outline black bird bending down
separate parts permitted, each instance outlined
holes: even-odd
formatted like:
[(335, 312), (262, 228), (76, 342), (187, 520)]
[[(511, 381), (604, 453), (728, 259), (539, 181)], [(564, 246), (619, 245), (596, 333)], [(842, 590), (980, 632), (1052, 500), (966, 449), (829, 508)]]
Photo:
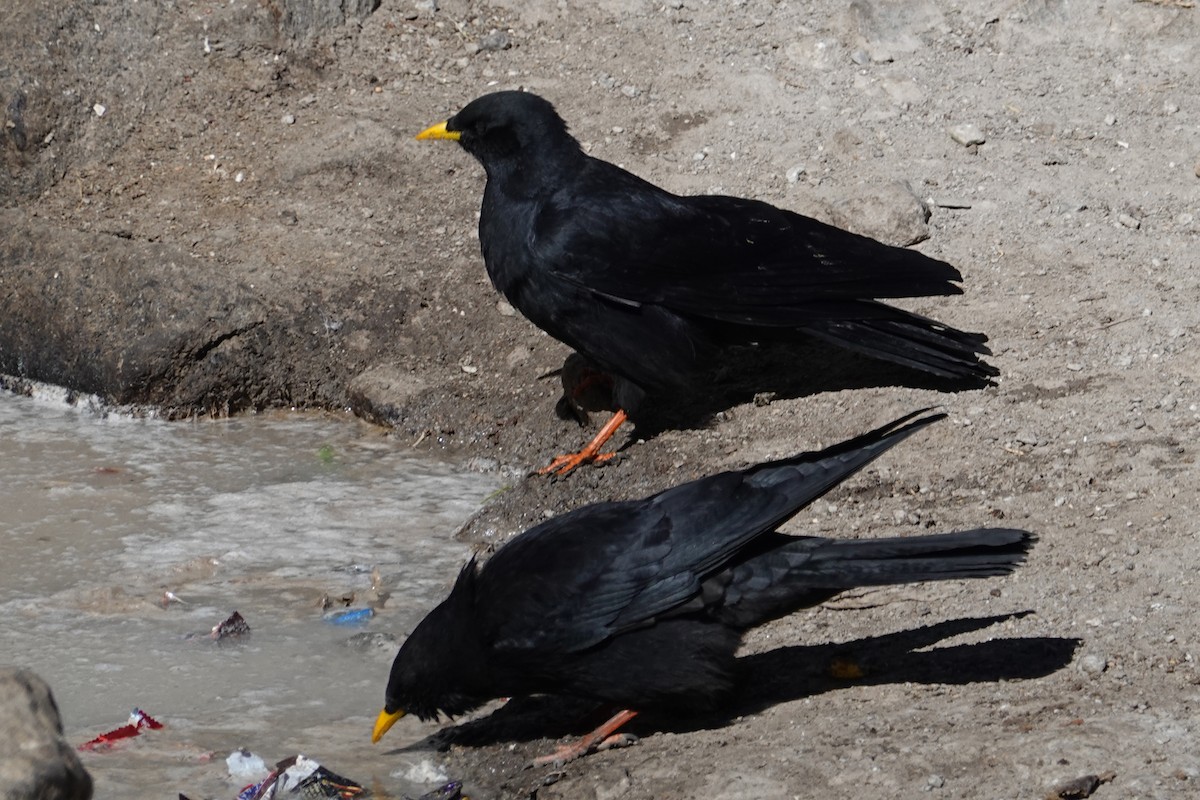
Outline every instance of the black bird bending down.
[(588, 448), (543, 470), (568, 471), (584, 461), (598, 460), (599, 447), (650, 393), (656, 399), (677, 395), (698, 384), (719, 347), (808, 336), (965, 385), (984, 386), (998, 370), (980, 360), (986, 338), (882, 303), (878, 299), (960, 294), (961, 275), (953, 266), (912, 250), (890, 246), (759, 201), (721, 196), (677, 196), (609, 163), (586, 155), (549, 102), (531, 93), (508, 91), (481, 96), (448, 120), (423, 131), (417, 139), (453, 139), (482, 163), (487, 175), (479, 225), (482, 254), (493, 285), (532, 322), (615, 378), (616, 417)]
[(745, 630), (816, 604), (848, 588), (1008, 574), (1022, 562), (1035, 537), (1017, 529), (980, 529), (947, 534), (870, 540), (842, 540), (781, 534), (776, 529), (808, 504), (914, 432), (946, 415), (917, 412), (862, 436), (820, 451), (700, 479), (641, 500), (593, 504), (554, 518), (515, 537), (478, 569), (473, 559), (462, 570), (449, 596), (417, 626), (396, 655), (373, 736), (375, 742), (406, 712), (426, 720), (463, 714), (496, 697), (554, 694), (593, 699), (626, 709), (597, 735), (546, 759), (562, 761), (581, 754), (642, 709), (712, 707), (732, 686), (735, 651)]

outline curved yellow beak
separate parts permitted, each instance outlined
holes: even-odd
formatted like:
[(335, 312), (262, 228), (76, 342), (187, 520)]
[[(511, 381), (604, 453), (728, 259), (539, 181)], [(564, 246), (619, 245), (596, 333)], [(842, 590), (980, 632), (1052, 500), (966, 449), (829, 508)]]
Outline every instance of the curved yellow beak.
[(442, 139), (458, 141), (462, 135), (457, 131), (450, 131), (446, 129), (447, 122), (443, 121), (424, 130), (414, 137), (419, 140), (432, 139)]
[(394, 712), (390, 712), (383, 710), (379, 714), (375, 723), (372, 738), (372, 743), (377, 743), (383, 736), (398, 720), (404, 716), (406, 712), (402, 710), (398, 710)]

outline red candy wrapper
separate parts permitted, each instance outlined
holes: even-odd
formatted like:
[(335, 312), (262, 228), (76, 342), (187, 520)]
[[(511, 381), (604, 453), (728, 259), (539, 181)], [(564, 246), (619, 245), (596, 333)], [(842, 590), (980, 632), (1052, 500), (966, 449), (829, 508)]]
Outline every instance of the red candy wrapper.
[(145, 712), (135, 708), (131, 714), (127, 724), (99, 736), (85, 743), (78, 746), (79, 750), (88, 751), (107, 748), (117, 741), (138, 736), (144, 729), (161, 729), (163, 725)]

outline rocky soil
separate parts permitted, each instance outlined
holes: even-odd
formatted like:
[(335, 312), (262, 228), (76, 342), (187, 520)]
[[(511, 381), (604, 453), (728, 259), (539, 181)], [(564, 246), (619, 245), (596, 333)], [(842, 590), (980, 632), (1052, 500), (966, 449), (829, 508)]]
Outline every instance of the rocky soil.
[[(756, 631), (746, 639), (746, 688), (721, 720), (638, 719), (639, 745), (596, 755), (557, 772), (520, 769), (567, 729), (516, 703), (441, 757), (474, 797), (613, 798), (1044, 797), (1081, 776), (1101, 776), (1094, 797), (1168, 798), (1195, 792), (1200, 776), (1195, 588), (1200, 557), (1197, 468), (1200, 205), (1200, 12), (1187, 0), (981, 3), (797, 0), (390, 0), (373, 2), (33, 2), (0, 10), (0, 158), (0, 367), (10, 388), (41, 379), (175, 416), (234, 413), (275, 406), (349, 407), (392, 428), (396, 447), (447, 450), (477, 469), (504, 470), (511, 484), (462, 534), (490, 544), (552, 513), (602, 498), (637, 496), (689, 477), (836, 442), (915, 408), (940, 403), (952, 417), (816, 504), (794, 528), (838, 535), (892, 535), (995, 523), (1030, 528), (1042, 536), (1029, 564), (1011, 579), (860, 592)], [(480, 93), (519, 86), (551, 98), (590, 151), (678, 192), (748, 195), (914, 246), (961, 267), (966, 294), (911, 307), (990, 337), (1002, 378), (993, 389), (954, 394), (894, 383), (861, 366), (850, 377), (818, 361), (798, 396), (732, 404), (704, 422), (630, 442), (617, 462), (550, 481), (525, 474), (591, 433), (553, 414), (565, 350), (498, 301), (483, 270), (475, 230), (483, 173), (457, 146), (411, 139)], [(830, 678), (834, 658), (853, 658), (866, 677)], [(414, 739), (438, 730), (411, 722)]]

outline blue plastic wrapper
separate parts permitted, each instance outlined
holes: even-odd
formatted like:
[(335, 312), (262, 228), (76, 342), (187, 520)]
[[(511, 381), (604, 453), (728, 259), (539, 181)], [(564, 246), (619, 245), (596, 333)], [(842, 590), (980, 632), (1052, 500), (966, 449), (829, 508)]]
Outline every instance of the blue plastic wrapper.
[(342, 626), (354, 626), (364, 624), (374, 616), (374, 610), (370, 608), (359, 608), (336, 612), (325, 615), (324, 620), (331, 624)]

